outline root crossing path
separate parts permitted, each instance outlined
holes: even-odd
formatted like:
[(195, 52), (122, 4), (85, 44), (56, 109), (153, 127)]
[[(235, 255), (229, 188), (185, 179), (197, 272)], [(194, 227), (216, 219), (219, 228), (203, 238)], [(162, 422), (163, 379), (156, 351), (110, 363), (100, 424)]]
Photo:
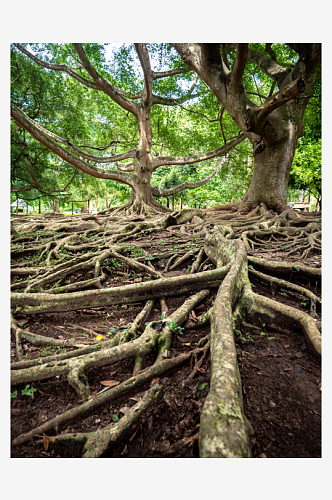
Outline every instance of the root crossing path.
[[(321, 354), (321, 266), (321, 213), (301, 214), (288, 210), (277, 216), (262, 208), (248, 215), (218, 210), (186, 209), (172, 213), (152, 215), (148, 217), (98, 214), (66, 217), (62, 214), (12, 217), (11, 354), (12, 456), (36, 456), (81, 457), (126, 456), (131, 448), (148, 446), (150, 456), (195, 456), (217, 458), (246, 458), (254, 456), (259, 445), (259, 430), (254, 428), (246, 410), (247, 398), (242, 382), (239, 343), (246, 353), (264, 341), (268, 352), (272, 352), (276, 335), (300, 336), (310, 359), (318, 371)], [(166, 421), (161, 432), (151, 431), (163, 412), (163, 405), (179, 414), (173, 432)]]

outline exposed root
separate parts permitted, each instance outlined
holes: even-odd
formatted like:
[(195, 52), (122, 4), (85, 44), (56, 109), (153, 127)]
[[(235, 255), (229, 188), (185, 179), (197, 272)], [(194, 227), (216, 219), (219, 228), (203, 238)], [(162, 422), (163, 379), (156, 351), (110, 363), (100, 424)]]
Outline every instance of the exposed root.
[(141, 416), (148, 407), (155, 403), (159, 403), (162, 399), (162, 386), (155, 385), (147, 391), (140, 401), (136, 404), (114, 425), (109, 426), (97, 431), (90, 433), (82, 433), (64, 434), (54, 437), (48, 438), (51, 445), (55, 445), (59, 443), (72, 447), (74, 443), (78, 443), (82, 448), (82, 458), (100, 458), (106, 453), (110, 446), (119, 442), (131, 427)]
[[(159, 363), (155, 364), (141, 372), (137, 376), (129, 378), (128, 380), (100, 394), (95, 396), (82, 404), (71, 409), (41, 425), (29, 432), (21, 435), (14, 439), (13, 445), (23, 444), (39, 434), (45, 433), (83, 415), (88, 414), (107, 403), (125, 394), (139, 386), (175, 367), (180, 365), (189, 359), (194, 351), (170, 359), (166, 359)], [(194, 350), (197, 352), (201, 348)]]
[[(320, 215), (299, 214), (287, 208), (279, 217), (262, 204), (255, 206), (244, 205), (243, 200), (225, 207), (209, 210), (185, 210), (162, 214), (157, 206), (148, 210), (142, 203), (140, 207), (131, 204), (108, 211), (113, 215), (88, 216), (82, 221), (61, 217), (55, 222), (15, 224), (12, 259), (19, 259), (31, 255), (31, 267), (23, 267), (20, 263), (13, 269), (12, 306), (15, 313), (36, 314), (46, 312), (63, 312), (116, 304), (147, 303), (129, 327), (103, 342), (67, 341), (45, 337), (21, 329), (16, 320), (12, 319), (12, 330), (15, 337), (17, 362), (11, 364), (13, 385), (65, 375), (82, 404), (60, 415), (14, 440), (13, 445), (22, 444), (37, 435), (47, 432), (87, 414), (190, 359), (194, 364), (189, 379), (198, 373), (207, 354), (211, 352), (211, 375), (210, 390), (202, 409), (199, 436), (200, 457), (251, 457), (249, 424), (243, 413), (242, 390), (234, 340), (234, 328), (241, 324), (266, 322), (269, 326), (290, 334), (296, 326), (300, 327), (315, 353), (321, 354), (320, 323), (304, 312), (253, 293), (248, 275), (271, 286), (273, 293), (279, 288), (310, 299), (310, 315), (315, 316), (322, 299), (301, 284), (321, 285), (321, 270), (295, 262), (273, 262), (249, 256), (256, 248), (274, 253), (283, 249), (285, 257), (300, 251), (300, 260), (321, 249), (321, 232)], [(92, 433), (75, 433), (48, 437), (51, 445), (79, 443), (84, 457), (102, 457), (111, 444), (117, 442), (148, 406), (157, 400), (151, 394), (161, 394), (161, 388), (154, 386), (118, 423)], [(91, 398), (88, 378), (89, 370), (130, 358), (135, 359), (133, 377)], [(174, 358), (168, 358), (176, 328), (182, 324), (195, 329), (210, 324), (210, 334), (204, 337), (192, 351)], [(22, 340), (33, 344), (78, 347), (75, 351), (29, 360), (23, 358)], [(162, 230), (164, 240), (182, 232), (181, 246), (152, 254), (148, 252), (152, 240)], [(110, 275), (128, 276), (129, 270), (131, 275), (140, 272), (147, 281), (107, 288), (101, 288)], [(189, 316), (190, 311), (210, 295), (210, 287), (219, 287), (214, 304), (194, 322)], [(190, 292), (189, 296), (178, 310), (169, 315), (166, 299)], [(179, 267), (189, 259), (193, 261), (189, 274), (168, 278), (164, 277), (166, 273)], [(198, 432), (170, 446), (169, 456), (198, 438)], [(145, 325), (158, 298), (162, 317)], [(156, 349), (157, 353), (153, 365), (144, 369), (145, 360)], [(204, 249), (200, 246), (204, 236)]]
[(316, 305), (317, 303), (321, 304), (321, 299), (317, 297), (314, 293), (307, 289), (284, 280), (269, 276), (253, 269), (249, 269), (249, 273), (250, 275), (267, 283), (271, 285), (273, 297), (278, 289), (282, 289), (289, 290), (295, 292), (301, 296), (309, 298), (310, 302), (310, 313), (314, 318), (316, 315)]

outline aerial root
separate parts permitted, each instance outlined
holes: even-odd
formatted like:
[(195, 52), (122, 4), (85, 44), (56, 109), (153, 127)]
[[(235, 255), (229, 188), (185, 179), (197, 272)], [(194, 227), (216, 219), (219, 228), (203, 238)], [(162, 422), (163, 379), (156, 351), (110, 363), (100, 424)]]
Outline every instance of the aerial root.
[(90, 433), (80, 433), (64, 434), (53, 437), (53, 436), (48, 437), (49, 445), (53, 446), (59, 443), (66, 445), (70, 448), (75, 443), (79, 444), (82, 449), (82, 458), (99, 458), (103, 456), (111, 446), (121, 441), (128, 431), (132, 426), (152, 404), (159, 403), (162, 399), (163, 395), (163, 391), (162, 387), (158, 385), (153, 385), (144, 395), (141, 400), (134, 405), (119, 421), (104, 428)]

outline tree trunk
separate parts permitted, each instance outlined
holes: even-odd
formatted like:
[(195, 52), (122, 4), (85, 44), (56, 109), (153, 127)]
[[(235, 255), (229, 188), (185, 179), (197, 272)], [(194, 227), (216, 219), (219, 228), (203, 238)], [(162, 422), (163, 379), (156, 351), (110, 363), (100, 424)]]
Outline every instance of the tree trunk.
[(87, 205), (86, 201), (84, 204), (83, 202), (81, 213), (88, 213)]
[(60, 212), (59, 204), (59, 200), (58, 197), (55, 197), (53, 200), (53, 212), (55, 213)]
[(266, 147), (262, 152), (257, 153), (254, 157), (254, 167), (251, 182), (247, 192), (242, 199), (249, 210), (253, 209), (262, 202), (269, 208), (279, 212), (286, 208), (287, 204), (287, 189), (291, 167), (295, 151), (297, 140), (297, 135), (292, 124), (290, 124), (290, 132), (287, 140), (277, 144)]
[(41, 214), (41, 201), (39, 198), (39, 214)]

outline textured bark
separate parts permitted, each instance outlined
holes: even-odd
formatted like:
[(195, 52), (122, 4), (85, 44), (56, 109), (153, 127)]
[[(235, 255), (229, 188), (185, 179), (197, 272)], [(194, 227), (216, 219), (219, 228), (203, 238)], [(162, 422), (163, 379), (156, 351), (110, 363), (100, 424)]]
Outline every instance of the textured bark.
[[(265, 204), (267, 208), (275, 210), (280, 213), (286, 206), (287, 188), (290, 170), (298, 138), (304, 133), (303, 117), (317, 73), (320, 60), (320, 44), (300, 44), (293, 49), (299, 51), (299, 59), (293, 69), (281, 67), (272, 55), (272, 59), (249, 48), (247, 44), (203, 44), (173, 43), (185, 63), (199, 74), (253, 145), (254, 167), (251, 185), (241, 201), (228, 207), (241, 208), (248, 212), (261, 203)], [(274, 95), (269, 95), (263, 104), (257, 106), (250, 100), (243, 85), (243, 74), (247, 59), (256, 64), (263, 72), (277, 83), (279, 89)], [(226, 56), (227, 49), (237, 49), (233, 69), (229, 69)], [(271, 46), (267, 44), (267, 51), (271, 56)], [(220, 56), (223, 51), (225, 65)], [(305, 92), (304, 96), (298, 97)]]
[[(211, 328), (210, 340), (211, 362), (211, 376), (210, 391), (203, 406), (201, 417), (199, 442), (201, 458), (245, 458), (251, 457), (251, 448), (246, 421), (243, 410), (241, 379), (238, 366), (233, 330), (232, 305), (234, 298), (239, 296), (246, 287), (250, 286), (247, 274), (247, 263), (244, 243), (238, 240), (230, 241), (223, 237), (219, 231), (206, 235), (204, 251), (219, 268), (231, 262), (230, 270), (220, 287), (210, 314)], [(244, 294), (242, 300), (251, 300)]]

